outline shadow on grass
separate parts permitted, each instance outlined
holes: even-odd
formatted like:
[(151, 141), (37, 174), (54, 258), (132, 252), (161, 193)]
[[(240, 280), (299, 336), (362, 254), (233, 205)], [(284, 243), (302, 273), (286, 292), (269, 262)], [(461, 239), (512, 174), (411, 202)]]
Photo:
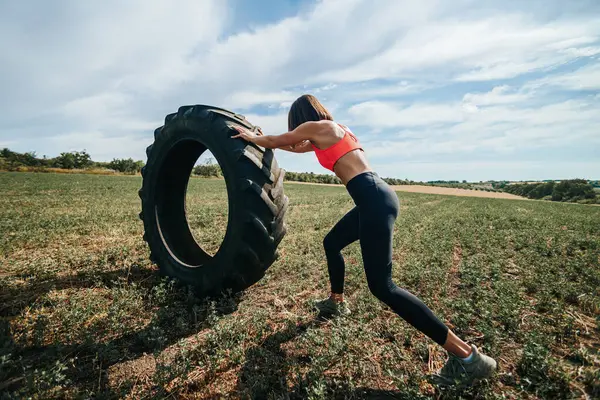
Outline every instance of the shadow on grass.
[[(2, 364), (0, 368), (0, 392), (32, 395), (61, 383), (63, 387), (103, 398), (121, 397), (128, 388), (119, 388), (120, 393), (114, 393), (108, 388), (106, 371), (114, 364), (135, 359), (147, 353), (156, 353), (161, 351), (185, 337), (192, 335), (205, 327), (206, 320), (211, 317), (226, 315), (235, 311), (239, 303), (240, 295), (198, 298), (185, 287), (175, 287), (164, 302), (153, 314), (152, 319), (143, 329), (122, 335), (112, 340), (100, 342), (92, 331), (84, 332), (86, 338), (83, 343), (69, 344), (57, 342), (44, 346), (25, 345), (16, 340), (9, 321), (52, 290), (102, 287), (107, 289), (134, 283), (149, 291), (161, 282), (161, 278), (155, 270), (137, 268), (101, 273), (87, 272), (65, 278), (50, 279), (17, 288), (4, 286), (0, 288), (0, 354)], [(176, 318), (185, 320), (183, 328), (175, 323)], [(144, 305), (150, 309), (150, 299), (144, 298)]]
[[(152, 320), (142, 329), (122, 335), (106, 342), (99, 342), (92, 331), (85, 332), (90, 338), (83, 343), (69, 344), (59, 342), (44, 346), (23, 345), (13, 337), (9, 323), (10, 317), (18, 315), (51, 290), (101, 287), (105, 288), (122, 287), (123, 283), (136, 284), (148, 291), (160, 284), (161, 279), (154, 270), (134, 268), (101, 273), (83, 273), (63, 279), (51, 279), (18, 289), (7, 287), (0, 288), (0, 297), (3, 301), (0, 317), (0, 393), (13, 393), (14, 398), (51, 394), (45, 397), (65, 397), (63, 393), (51, 392), (55, 386), (74, 393), (74, 397), (119, 398), (135, 393), (135, 382), (125, 381), (117, 387), (109, 386), (107, 370), (113, 365), (142, 357), (146, 354), (157, 354), (181, 339), (192, 335), (207, 326), (209, 317), (226, 315), (235, 311), (239, 303), (239, 296), (200, 299), (190, 295), (185, 288), (176, 288), (153, 314)], [(308, 356), (289, 356), (282, 346), (304, 334), (311, 328), (321, 326), (325, 320), (318, 317), (303, 324), (291, 324), (246, 351), (244, 363), (238, 377), (235, 397), (239, 394), (257, 399), (272, 398), (305, 399), (316, 386), (327, 399), (413, 399), (416, 388), (401, 388), (398, 392), (353, 386), (343, 381), (335, 381), (323, 376), (324, 366), (314, 366)], [(188, 322), (183, 329), (176, 328), (175, 319), (183, 317)], [(185, 376), (172, 367), (168, 365), (167, 375)], [(151, 393), (169, 394), (158, 387), (149, 389)], [(200, 316), (193, 308), (205, 310)], [(150, 308), (149, 299), (144, 299), (145, 304)]]
[[(295, 339), (306, 332), (309, 328), (318, 326), (326, 321), (322, 318), (318, 317), (313, 320), (299, 325), (292, 325), (269, 336), (259, 345), (248, 349), (245, 354), (245, 362), (238, 378), (236, 393), (249, 398), (263, 399), (270, 398), (293, 399), (304, 399), (310, 396), (310, 388), (317, 380), (321, 382), (320, 389), (322, 395), (329, 399), (414, 399), (413, 395), (407, 395), (406, 392), (382, 390), (363, 387), (353, 387), (343, 382), (333, 382), (328, 379), (324, 379), (317, 369), (311, 367), (311, 361), (307, 356), (291, 357), (280, 347), (287, 342)], [(303, 377), (293, 383), (288, 382), (288, 378), (296, 373), (298, 365), (306, 366), (307, 371)]]

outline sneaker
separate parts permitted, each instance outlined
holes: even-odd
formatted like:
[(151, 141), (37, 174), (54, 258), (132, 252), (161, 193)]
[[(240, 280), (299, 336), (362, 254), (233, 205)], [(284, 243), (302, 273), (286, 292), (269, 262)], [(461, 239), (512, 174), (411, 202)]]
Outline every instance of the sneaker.
[(447, 362), (439, 372), (431, 376), (431, 382), (441, 386), (449, 386), (451, 385), (464, 386), (473, 384), (475, 381), (489, 377), (493, 374), (497, 367), (496, 361), (490, 357), (480, 353), (476, 346), (471, 345), (473, 353), (473, 358), (470, 362), (466, 362), (462, 359), (454, 355), (450, 354)]
[(319, 312), (319, 316), (344, 316), (350, 314), (350, 309), (349, 309), (346, 301), (336, 302), (330, 298), (325, 299), (314, 302), (315, 307)]

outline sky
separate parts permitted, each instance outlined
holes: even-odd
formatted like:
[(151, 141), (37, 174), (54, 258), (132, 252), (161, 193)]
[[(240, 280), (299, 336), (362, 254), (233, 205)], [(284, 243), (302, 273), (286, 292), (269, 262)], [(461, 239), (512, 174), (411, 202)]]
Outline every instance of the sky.
[[(417, 180), (525, 180), (577, 178), (600, 179), (600, 2), (596, 0), (417, 0), (177, 0), (109, 0), (93, 2), (73, 0), (0, 0), (0, 147), (52, 157), (64, 151), (86, 150), (97, 162), (129, 157), (146, 161), (145, 148), (152, 143), (154, 129), (181, 105), (208, 104), (239, 112), (269, 135), (287, 132), (287, 113), (292, 100), (307, 92), (318, 97), (340, 123), (347, 124), (362, 142), (370, 164), (381, 176)], [(312, 153), (294, 154), (276, 150), (279, 165), (288, 170), (326, 173)]]

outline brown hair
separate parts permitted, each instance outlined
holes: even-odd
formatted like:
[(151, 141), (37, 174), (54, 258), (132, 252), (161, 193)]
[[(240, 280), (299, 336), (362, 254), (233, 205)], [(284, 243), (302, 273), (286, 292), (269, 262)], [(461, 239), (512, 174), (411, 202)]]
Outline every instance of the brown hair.
[(305, 94), (296, 99), (290, 108), (288, 115), (288, 130), (292, 131), (304, 122), (311, 121), (329, 120), (333, 121), (333, 117), (325, 107), (313, 95)]

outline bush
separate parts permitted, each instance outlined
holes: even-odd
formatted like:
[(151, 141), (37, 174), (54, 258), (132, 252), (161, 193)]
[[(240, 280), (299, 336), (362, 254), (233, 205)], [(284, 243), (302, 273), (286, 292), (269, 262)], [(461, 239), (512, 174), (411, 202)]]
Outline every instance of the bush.
[(394, 178), (383, 178), (384, 181), (390, 185), (410, 185), (415, 183), (415, 182), (407, 180), (408, 179), (403, 180)]
[(56, 172), (60, 170), (77, 170), (94, 168), (96, 173), (101, 169), (109, 169), (124, 173), (135, 173), (140, 171), (144, 164), (142, 161), (135, 161), (131, 158), (127, 159), (114, 159), (110, 162), (96, 162), (92, 161), (91, 157), (85, 150), (78, 152), (62, 152), (58, 157), (48, 159), (44, 156), (38, 159), (35, 152), (18, 153), (5, 148), (0, 151), (0, 169), (14, 171), (52, 172)]
[[(107, 167), (116, 171), (128, 174), (134, 174), (139, 172), (144, 165), (143, 161), (139, 160), (135, 161), (131, 158), (126, 159), (114, 159), (110, 162), (106, 164), (106, 168)], [(95, 163), (98, 165), (99, 163)]]
[(220, 178), (222, 175), (222, 171), (218, 163), (215, 163), (213, 159), (209, 157), (204, 164), (197, 165), (193, 170), (193, 174), (196, 175), (208, 178), (209, 177), (213, 177)]
[(50, 165), (51, 167), (67, 169), (84, 169), (92, 166), (93, 164), (91, 157), (85, 150), (80, 152), (63, 152), (57, 157), (50, 161)]
[(7, 170), (9, 169), (9, 165), (7, 160), (3, 157), (0, 156), (0, 170)]
[(337, 177), (333, 175), (323, 174), (316, 174), (312, 172), (308, 173), (304, 172), (300, 173), (294, 172), (286, 172), (285, 177), (285, 181), (291, 181), (304, 182), (326, 184), (341, 184), (341, 181)]
[(553, 201), (574, 202), (578, 202), (582, 200), (589, 200), (595, 203), (597, 195), (592, 185), (585, 180), (581, 179), (574, 179), (570, 180), (564, 180), (557, 183), (552, 181), (540, 183), (526, 184), (514, 184), (505, 186), (503, 191), (533, 199), (546, 199), (550, 198)]
[(15, 170), (19, 167), (23, 166), (34, 167), (40, 167), (45, 166), (49, 163), (47, 159), (38, 159), (35, 152), (30, 152), (22, 153), (14, 152), (8, 149), (9, 148), (5, 148), (0, 151), (0, 160), (2, 160), (0, 164), (3, 169)]

